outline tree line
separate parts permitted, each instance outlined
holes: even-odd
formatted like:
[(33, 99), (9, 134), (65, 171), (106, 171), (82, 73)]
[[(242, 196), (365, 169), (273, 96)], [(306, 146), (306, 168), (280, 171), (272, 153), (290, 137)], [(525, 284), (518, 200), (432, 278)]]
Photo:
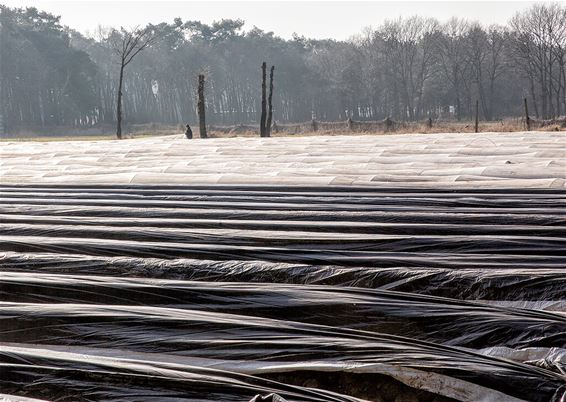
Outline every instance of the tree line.
[(547, 119), (566, 114), (566, 6), (556, 3), (536, 4), (517, 14), (504, 26), (484, 26), (476, 22), (455, 18), (443, 23), (431, 18), (414, 17), (389, 20), (346, 41), (311, 39), (296, 35), (288, 41), (257, 27), (244, 32), (242, 20), (224, 20), (210, 24), (181, 19), (143, 27), (134, 32), (143, 32), (151, 37), (140, 53), (128, 60), (125, 74), (116, 44), (124, 44), (130, 31), (123, 29), (106, 29), (88, 37), (62, 25), (59, 17), (33, 8), (11, 8), (0, 6), (0, 109), (7, 130), (64, 126), (87, 127), (117, 123), (117, 97), (122, 97), (125, 124), (161, 123), (178, 124), (197, 121), (197, 91), (199, 74), (206, 76), (206, 111), (208, 123), (220, 125), (258, 123), (261, 115), (261, 66), (264, 59), (277, 66), (276, 93), (272, 100), (273, 120), (279, 122), (358, 120), (377, 120), (389, 117), (397, 121), (414, 121), (422, 119), (473, 119), (477, 100), (481, 119), (491, 120), (523, 114), (523, 98), (527, 98), (532, 116)]

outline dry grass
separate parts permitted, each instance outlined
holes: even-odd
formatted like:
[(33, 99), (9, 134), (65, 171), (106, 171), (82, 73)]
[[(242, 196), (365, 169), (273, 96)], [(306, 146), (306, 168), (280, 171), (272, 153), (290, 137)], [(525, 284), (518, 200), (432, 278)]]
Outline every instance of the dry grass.
[[(116, 134), (88, 135), (80, 135), (82, 134), (75, 135), (69, 134), (71, 135), (61, 135), (39, 136), (6, 137), (0, 138), (0, 142), (18, 142), (33, 141), (46, 142), (69, 141), (89, 141), (112, 140), (116, 139)], [(126, 140), (129, 139), (149, 137), (172, 135), (173, 134), (179, 134), (179, 132), (174, 130), (168, 131), (161, 130), (154, 132), (140, 132), (133, 134), (127, 134), (122, 137)]]
[[(433, 124), (433, 127), (429, 127), (424, 123), (409, 123), (405, 125), (401, 125), (390, 131), (372, 129), (368, 130), (350, 130), (346, 128), (332, 129), (319, 129), (316, 131), (308, 130), (296, 132), (281, 131), (279, 132), (271, 132), (273, 137), (301, 136), (332, 135), (385, 135), (408, 134), (458, 133), (472, 133), (475, 131), (474, 124), (469, 122), (438, 122)], [(520, 120), (501, 120), (503, 121), (481, 122), (479, 125), (479, 132), (510, 132), (527, 131), (524, 123)], [(241, 131), (235, 132), (213, 131), (209, 133), (209, 137), (216, 138), (251, 137), (258, 137), (258, 131)], [(530, 131), (566, 131), (566, 127), (556, 124), (534, 128)]]
[[(353, 130), (349, 130), (346, 126), (329, 129), (320, 129), (313, 131), (308, 124), (303, 124), (301, 128), (292, 130), (287, 129), (277, 132), (272, 132), (272, 137), (331, 135), (380, 135), (446, 133), (474, 133), (474, 124), (470, 122), (434, 122), (431, 128), (425, 123), (398, 123), (394, 130), (386, 131), (374, 128), (366, 130), (358, 128)], [(86, 135), (82, 133), (40, 136), (36, 134), (23, 133), (19, 136), (0, 138), (0, 142), (13, 141), (39, 141), (43, 142), (62, 141), (88, 141), (111, 140), (116, 138), (113, 133), (101, 134), (92, 134)], [(130, 126), (131, 133), (125, 135), (124, 139), (139, 138), (153, 136), (178, 135), (184, 133), (184, 126), (163, 126), (154, 124)], [(479, 132), (508, 132), (525, 131), (526, 127), (521, 119), (509, 119), (500, 121), (480, 122), (479, 127)], [(214, 138), (257, 137), (258, 131), (249, 125), (244, 128), (237, 127), (232, 130), (215, 130), (214, 126), (208, 133), (208, 137)], [(533, 131), (566, 131), (566, 124), (548, 124), (533, 128)], [(194, 136), (198, 138), (198, 128), (194, 128)]]

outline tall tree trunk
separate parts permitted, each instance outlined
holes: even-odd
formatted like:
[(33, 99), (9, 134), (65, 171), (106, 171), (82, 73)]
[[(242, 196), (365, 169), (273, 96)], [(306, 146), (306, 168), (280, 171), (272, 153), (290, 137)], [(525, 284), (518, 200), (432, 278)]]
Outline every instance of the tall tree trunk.
[(535, 91), (534, 80), (532, 76), (529, 76), (530, 82), (530, 88), (531, 96), (533, 101), (533, 105), (535, 110), (535, 115), (537, 119), (540, 117), (538, 105), (537, 107), (537, 100)]
[(545, 68), (541, 67), (540, 72), (540, 78), (541, 94), (540, 92), (541, 102), (542, 118), (544, 119), (548, 119), (547, 99), (547, 95), (546, 90), (547, 90), (546, 85)]
[(479, 131), (479, 102), (476, 98), (475, 109), (475, 126), (474, 124), (475, 129), (475, 133), (478, 133)]
[(495, 79), (492, 77), (490, 77), (489, 94), (489, 102), (488, 104), (489, 116), (486, 120), (492, 120), (496, 115), (497, 117), (494, 100), (495, 92)]
[(266, 136), (269, 137), (271, 133), (272, 121), (273, 115), (273, 111), (272, 100), (274, 87), (273, 83), (274, 77), (274, 71), (275, 67), (273, 65), (270, 70), (270, 83), (269, 87), (268, 106), (268, 111), (266, 127)]
[(556, 117), (560, 117), (562, 109), (562, 107), (561, 109), (562, 103), (560, 97), (560, 92), (562, 89), (562, 72), (559, 68), (558, 73), (559, 74), (555, 74), (558, 76), (558, 82), (556, 92)]
[(527, 102), (527, 98), (524, 98), (524, 104), (525, 116), (525, 120), (527, 131), (530, 131), (530, 119), (529, 115)]
[(205, 78), (203, 74), (198, 75), (198, 102), (197, 106), (198, 110), (199, 124), (200, 138), (207, 138), (206, 126), (205, 113), (205, 105), (204, 92)]
[(484, 119), (490, 121), (491, 119), (491, 115), (490, 115), (486, 97), (483, 85), (480, 81), (478, 84), (478, 89), (481, 101), (481, 105), (484, 116)]
[(455, 108), (456, 108), (455, 112), (457, 120), (457, 121), (461, 121), (462, 115), (462, 109), (461, 100), (460, 89), (458, 73), (459, 69), (453, 68), (452, 75), (453, 84), (455, 97)]
[(266, 62), (263, 62), (261, 67), (262, 71), (262, 85), (261, 89), (262, 91), (261, 106), (260, 129), (260, 137), (266, 137)]
[[(7, 79), (5, 74), (0, 74), (0, 135), (3, 135), (7, 130), (7, 124), (6, 122), (8, 118), (7, 108), (6, 103), (7, 105), (8, 91), (6, 85)], [(3, 60), (3, 57), (5, 57), (4, 45), (5, 31), (5, 24), (0, 22), (0, 60)], [(0, 63), (0, 71), (2, 71), (2, 66)]]
[(123, 79), (124, 69), (124, 65), (122, 62), (120, 69), (118, 89), (117, 104), (117, 122), (116, 135), (118, 139), (122, 139), (122, 95)]

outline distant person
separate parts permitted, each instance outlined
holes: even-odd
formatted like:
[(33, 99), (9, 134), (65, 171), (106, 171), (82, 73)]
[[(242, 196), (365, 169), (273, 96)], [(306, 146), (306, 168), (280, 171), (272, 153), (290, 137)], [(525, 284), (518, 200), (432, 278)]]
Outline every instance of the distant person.
[(193, 134), (189, 124), (187, 124), (186, 127), (185, 135), (187, 139), (191, 139), (193, 138)]

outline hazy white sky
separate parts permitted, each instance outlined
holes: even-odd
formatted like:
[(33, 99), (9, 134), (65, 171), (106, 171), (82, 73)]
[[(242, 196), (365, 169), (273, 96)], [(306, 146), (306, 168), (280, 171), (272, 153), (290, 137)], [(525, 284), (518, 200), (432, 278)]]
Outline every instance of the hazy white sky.
[(246, 21), (245, 29), (249, 31), (254, 25), (288, 39), (294, 32), (308, 37), (345, 39), (361, 32), (362, 28), (369, 26), (376, 26), (384, 20), (403, 16), (418, 15), (435, 17), (442, 21), (454, 16), (477, 20), (486, 24), (498, 23), (503, 25), (517, 11), (523, 10), (537, 2), (533, 1), (351, 1), (161, 1), (124, 0), (120, 1), (98, 0), (75, 0), (71, 1), (51, 0), (0, 0), (2, 4), (12, 7), (34, 6), (62, 17), (62, 23), (85, 33), (92, 32), (99, 26), (128, 27), (173, 20), (176, 16), (186, 20), (198, 20), (207, 23), (224, 18), (240, 18)]

